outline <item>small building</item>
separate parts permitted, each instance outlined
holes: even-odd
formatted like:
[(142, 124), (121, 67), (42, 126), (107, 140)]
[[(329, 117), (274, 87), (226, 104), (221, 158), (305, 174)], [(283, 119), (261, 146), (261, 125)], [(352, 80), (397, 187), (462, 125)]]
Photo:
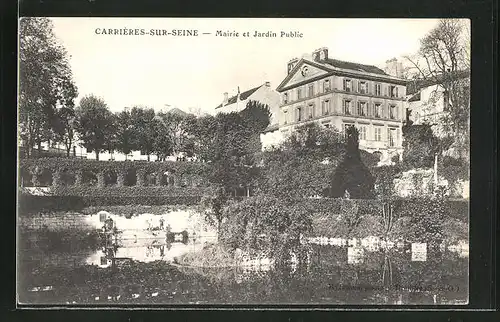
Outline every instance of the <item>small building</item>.
[[(407, 88), (407, 106), (409, 118), (414, 124), (430, 124), (435, 135), (439, 137), (444, 136), (445, 132), (444, 126), (441, 121), (447, 114), (452, 103), (449, 94), (442, 85), (444, 76), (438, 76), (427, 79), (418, 79), (409, 82)], [(466, 104), (469, 105), (470, 87), (470, 75), (468, 71), (461, 71), (452, 76), (458, 87), (459, 98)]]
[(278, 92), (271, 88), (271, 82), (266, 82), (263, 84), (240, 93), (239, 87), (236, 95), (230, 97), (226, 91), (224, 94), (223, 102), (216, 107), (216, 113), (224, 113), (239, 112), (243, 110), (249, 101), (255, 101), (259, 103), (267, 105), (269, 107), (271, 115), (270, 123), (267, 129), (260, 136), (263, 150), (277, 143), (281, 142), (281, 137), (274, 134), (272, 134), (273, 130), (278, 127), (278, 119), (280, 100), (280, 96)]

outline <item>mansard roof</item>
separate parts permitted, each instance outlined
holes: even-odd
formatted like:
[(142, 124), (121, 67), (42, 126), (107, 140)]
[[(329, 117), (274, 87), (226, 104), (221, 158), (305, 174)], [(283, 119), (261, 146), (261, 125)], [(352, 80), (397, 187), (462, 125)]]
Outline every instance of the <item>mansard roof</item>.
[(328, 59), (318, 61), (321, 63), (324, 63), (332, 66), (338, 68), (351, 70), (364, 72), (383, 75), (386, 76), (390, 76), (381, 69), (375, 66), (371, 65), (367, 65), (351, 62), (343, 61), (335, 59), (328, 58)]

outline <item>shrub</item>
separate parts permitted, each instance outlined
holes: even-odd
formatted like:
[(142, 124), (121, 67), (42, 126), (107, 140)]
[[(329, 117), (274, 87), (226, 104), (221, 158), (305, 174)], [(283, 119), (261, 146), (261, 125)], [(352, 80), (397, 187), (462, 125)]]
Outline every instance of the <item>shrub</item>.
[(234, 259), (233, 252), (224, 247), (220, 245), (210, 245), (204, 248), (200, 251), (187, 253), (179, 257), (176, 257), (176, 262), (181, 265), (191, 266), (196, 267), (229, 267), (237, 265)]
[(273, 197), (261, 196), (256, 197), (251, 197), (244, 200), (231, 202), (224, 210), (227, 220), (222, 224), (219, 238), (222, 243), (230, 248), (240, 248), (247, 251), (254, 250), (259, 250), (268, 251), (274, 256), (279, 259), (285, 259), (290, 250), (300, 248), (300, 234), (309, 232), (312, 228), (309, 214), (313, 211), (308, 204), (300, 202), (300, 200), (284, 200)]
[(443, 224), (445, 219), (449, 218), (449, 206), (448, 208), (443, 197), (436, 197), (434, 198), (415, 198), (404, 203), (399, 204), (394, 211), (400, 216), (409, 217), (411, 229), (408, 235), (408, 239), (415, 242), (433, 242), (439, 244), (443, 238)]
[[(40, 175), (46, 170), (50, 172), (61, 171), (69, 171), (74, 173), (78, 170), (84, 172), (88, 171), (95, 174), (99, 172), (113, 172), (119, 176), (130, 171), (136, 172), (139, 169), (145, 173), (163, 173), (168, 171), (173, 174), (197, 179), (197, 181), (205, 182), (208, 186), (208, 172), (209, 166), (207, 163), (191, 162), (172, 162), (168, 161), (162, 162), (132, 161), (102, 161), (81, 159), (63, 158), (38, 158), (36, 159), (20, 159), (19, 168), (25, 173), (30, 173), (34, 172)], [(52, 180), (47, 177), (46, 180)]]

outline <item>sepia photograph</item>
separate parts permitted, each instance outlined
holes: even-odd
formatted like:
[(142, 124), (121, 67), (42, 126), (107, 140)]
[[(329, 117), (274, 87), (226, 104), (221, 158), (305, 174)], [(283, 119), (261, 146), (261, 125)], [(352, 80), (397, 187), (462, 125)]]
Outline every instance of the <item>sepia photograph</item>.
[(397, 305), (455, 305), (459, 307), (469, 304), (470, 69), (470, 19), (198, 18), (20, 17), (18, 38), (17, 201), (17, 235), (16, 292), (18, 305), (111, 307), (119, 305), (253, 305)]

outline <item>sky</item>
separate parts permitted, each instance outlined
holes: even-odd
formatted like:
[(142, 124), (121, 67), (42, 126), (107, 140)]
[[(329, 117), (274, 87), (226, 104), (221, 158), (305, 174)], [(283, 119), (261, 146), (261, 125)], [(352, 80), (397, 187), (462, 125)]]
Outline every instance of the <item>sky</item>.
[[(52, 18), (56, 36), (68, 52), (74, 80), (79, 90), (77, 105), (83, 96), (93, 94), (104, 99), (112, 111), (121, 111), (124, 107), (145, 106), (157, 109), (175, 107), (188, 111), (193, 109), (212, 114), (216, 106), (222, 102), (224, 92), (228, 92), (230, 96), (236, 94), (239, 85), (241, 92), (271, 81), (272, 88), (276, 88), (286, 76), (286, 65), (290, 59), (311, 53), (320, 47), (328, 47), (330, 58), (383, 67), (386, 60), (417, 52), (420, 39), (436, 25), (437, 20), (431, 19), (328, 19), (322, 18), (296, 19), (274, 18), (270, 19), (170, 18), (67, 18)], [(198, 30), (199, 36), (103, 35), (102, 28), (158, 30)], [(239, 37), (216, 37), (217, 30), (239, 32)], [(255, 31), (276, 33), (277, 37), (253, 38)], [(302, 37), (281, 37), (281, 31), (302, 33)], [(243, 32), (249, 32), (251, 37), (243, 37)]]

